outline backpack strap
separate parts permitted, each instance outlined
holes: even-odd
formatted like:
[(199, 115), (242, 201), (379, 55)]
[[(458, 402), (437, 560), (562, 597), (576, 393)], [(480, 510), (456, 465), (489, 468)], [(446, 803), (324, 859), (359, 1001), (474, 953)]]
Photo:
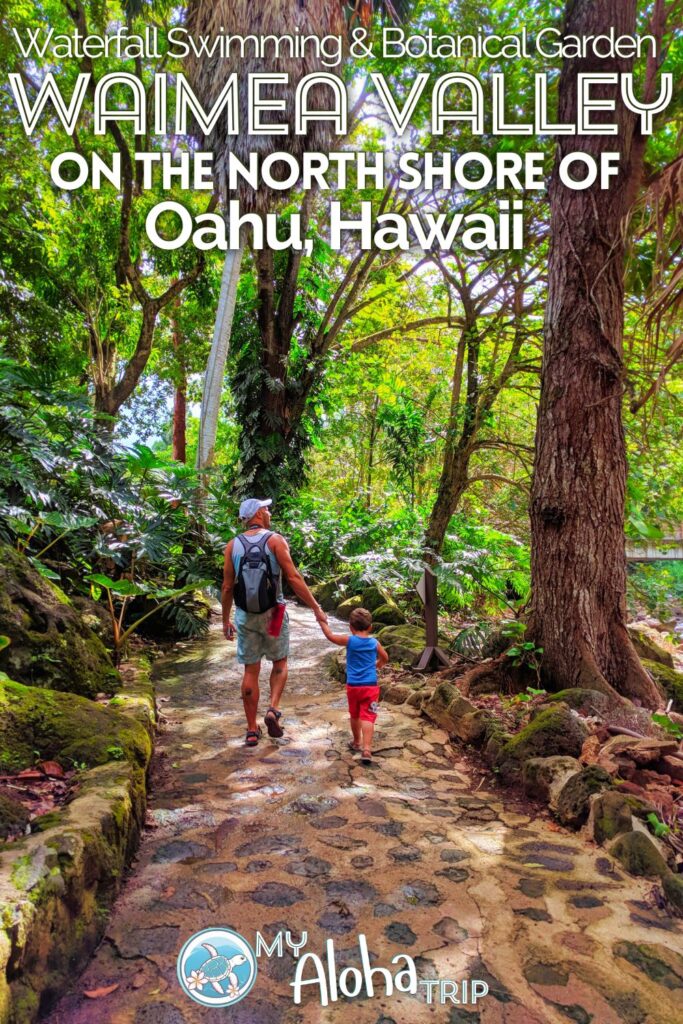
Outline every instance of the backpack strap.
[(249, 547), (259, 547), (265, 554), (265, 547), (268, 541), (273, 534), (271, 531), (267, 531), (259, 537), (249, 537), (247, 534), (243, 534), (238, 537), (245, 553)]

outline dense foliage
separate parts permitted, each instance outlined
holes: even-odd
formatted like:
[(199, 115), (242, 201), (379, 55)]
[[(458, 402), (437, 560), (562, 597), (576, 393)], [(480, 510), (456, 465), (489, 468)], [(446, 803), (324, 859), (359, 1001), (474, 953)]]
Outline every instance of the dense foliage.
[[(546, 197), (527, 197), (527, 247), (524, 253), (362, 253), (353, 243), (336, 253), (325, 243), (327, 203), (335, 197), (351, 215), (363, 198), (392, 210), (407, 201), (393, 192), (349, 187), (309, 199), (313, 255), (293, 263), (281, 252), (265, 265), (248, 249), (243, 261), (218, 431), (216, 465), (200, 489), (194, 471), (200, 399), (221, 277), (220, 253), (199, 259), (192, 246), (167, 254), (145, 243), (144, 214), (163, 192), (133, 186), (129, 197), (110, 187), (66, 193), (49, 183), (49, 161), (68, 144), (60, 124), (46, 117), (28, 145), (7, 95), (1, 106), (0, 328), (5, 352), (0, 368), (0, 534), (71, 590), (144, 608), (145, 593), (125, 592), (124, 579), (153, 598), (204, 581), (219, 583), (222, 545), (235, 531), (234, 513), (239, 496), (249, 492), (276, 496), (276, 524), (288, 535), (296, 559), (312, 581), (344, 573), (383, 584), (409, 601), (426, 556), (439, 567), (443, 606), (466, 620), (522, 612), (529, 592), (528, 503), (541, 358), (547, 248)], [(680, 445), (681, 364), (675, 357), (681, 317), (675, 301), (658, 308), (656, 294), (675, 294), (680, 247), (675, 204), (659, 203), (650, 187), (635, 210), (627, 282), (627, 340), (624, 398), (630, 465), (626, 530), (628, 538), (658, 541), (683, 521), (683, 450)], [(561, 16), (555, 4), (434, 3), (412, 5), (415, 29), (468, 32), (494, 23), (500, 33), (530, 29)], [(23, 32), (49, 23), (58, 32), (72, 31), (77, 11), (97, 30), (125, 16), (132, 29), (143, 27), (151, 9), (145, 4), (75, 4), (43, 0), (35, 5), (9, 2), (10, 21)], [(683, 601), (678, 567), (633, 569), (632, 604), (664, 616)], [(419, 105), (405, 147), (493, 152), (502, 147), (499, 136), (473, 137), (462, 123), (441, 139), (432, 138), (428, 110)], [(676, 99), (647, 151), (650, 184), (679, 160), (680, 103)], [(273, 309), (292, 305), (278, 360), (268, 362), (259, 314), (264, 273), (272, 285)], [(92, 138), (86, 110), (77, 143), (89, 153), (166, 147), (169, 140), (111, 136)], [(497, 198), (489, 191), (412, 197), (414, 204), (465, 211)], [(378, 121), (364, 117), (355, 126), (346, 147), (376, 149), (397, 145)], [(203, 627), (190, 594), (169, 603), (163, 612), (186, 635)], [(395, 61), (367, 60), (348, 70), (359, 82), (370, 69), (393, 74), (399, 91), (411, 84)], [(507, 89), (528, 104), (530, 67), (505, 62)], [(3, 78), (11, 69), (34, 75), (5, 34), (0, 52)], [(145, 360), (138, 359), (148, 303), (161, 300)], [(162, 31), (181, 14), (175, 6), (160, 1), (151, 10)], [(82, 68), (64, 57), (53, 69), (67, 87)], [(283, 227), (305, 198), (294, 192), (277, 210)], [(681, 78), (680, 43), (671, 42), (666, 65)], [(485, 80), (500, 64), (474, 60), (468, 69)], [(514, 147), (552, 150), (552, 140), (518, 138)], [(206, 193), (181, 194), (194, 212), (208, 208)], [(436, 74), (451, 69), (447, 61), (426, 58), (420, 69)], [(134, 69), (149, 82), (159, 67), (150, 59)], [(128, 229), (129, 268), (122, 268), (122, 226)], [(113, 69), (109, 60), (95, 61), (97, 76)], [(119, 586), (108, 590), (93, 575)], [(643, 25), (652, 5), (642, 4)]]

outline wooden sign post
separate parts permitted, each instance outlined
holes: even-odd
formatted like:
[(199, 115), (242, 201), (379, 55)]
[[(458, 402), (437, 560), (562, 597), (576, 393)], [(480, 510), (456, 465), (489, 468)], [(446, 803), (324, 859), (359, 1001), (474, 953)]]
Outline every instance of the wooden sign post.
[(426, 645), (415, 668), (421, 671), (427, 670), (434, 661), (447, 667), (450, 663), (449, 658), (438, 645), (438, 615), (437, 592), (437, 576), (427, 567), (417, 587), (417, 591), (424, 604), (424, 615), (426, 634)]

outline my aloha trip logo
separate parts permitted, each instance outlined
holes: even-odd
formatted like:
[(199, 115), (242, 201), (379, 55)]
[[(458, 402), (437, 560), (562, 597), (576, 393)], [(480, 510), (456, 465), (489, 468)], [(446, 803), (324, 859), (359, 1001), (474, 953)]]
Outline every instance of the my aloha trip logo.
[(180, 984), (186, 995), (203, 1006), (226, 1007), (235, 1004), (245, 997), (253, 986), (257, 975), (256, 957), (250, 945), (242, 936), (228, 928), (216, 928), (201, 931), (192, 936), (184, 945), (178, 958), (177, 971)]
[(333, 940), (326, 939), (324, 957), (310, 951), (300, 955), (309, 940), (305, 930), (297, 942), (290, 932), (278, 932), (270, 942), (257, 931), (254, 951), (248, 941), (230, 928), (214, 928), (198, 932), (187, 941), (179, 954), (177, 970), (180, 984), (186, 995), (205, 1006), (226, 1007), (238, 1002), (251, 991), (257, 976), (257, 957), (282, 958), (290, 949), (296, 961), (294, 979), (291, 983), (294, 1004), (301, 1004), (304, 991), (317, 988), (320, 1005), (325, 1007), (341, 998), (352, 999), (362, 995), (372, 997), (376, 994), (390, 997), (394, 992), (422, 996), (427, 1004), (474, 1005), (489, 993), (486, 981), (467, 978), (456, 980), (419, 978), (415, 961), (408, 954), (397, 954), (390, 961), (392, 968), (373, 966), (365, 935), (358, 935), (358, 966), (344, 966), (340, 971)]

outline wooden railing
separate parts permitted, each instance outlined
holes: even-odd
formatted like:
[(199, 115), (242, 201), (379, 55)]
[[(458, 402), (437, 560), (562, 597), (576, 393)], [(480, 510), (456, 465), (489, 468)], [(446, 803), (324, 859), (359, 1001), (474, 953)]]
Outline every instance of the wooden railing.
[(627, 542), (626, 549), (627, 561), (636, 562), (648, 562), (662, 560), (683, 560), (683, 523), (672, 537), (663, 538), (655, 542)]

